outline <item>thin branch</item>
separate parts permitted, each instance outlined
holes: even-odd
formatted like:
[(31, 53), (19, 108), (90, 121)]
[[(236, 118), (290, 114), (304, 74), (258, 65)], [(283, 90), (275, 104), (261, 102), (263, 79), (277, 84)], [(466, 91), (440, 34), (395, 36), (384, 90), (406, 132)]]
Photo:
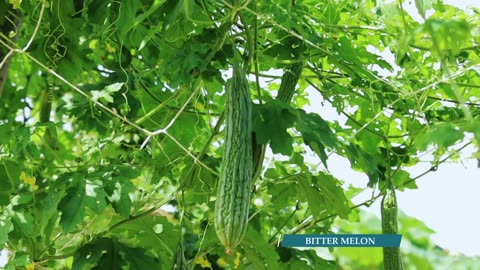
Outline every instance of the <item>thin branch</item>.
[[(432, 51), (432, 48), (422, 46), (412, 43), (410, 43), (407, 45), (413, 48), (425, 51)], [(459, 51), (473, 50), (477, 50), (480, 49), (480, 46), (476, 45), (477, 46), (473, 46), (461, 48), (460, 47)]]
[(198, 157), (194, 155), (179, 142), (178, 141), (178, 140), (167, 132), (164, 132), (164, 134), (177, 144), (184, 152), (192, 158), (193, 158), (194, 162), (199, 164), (206, 169), (211, 173), (216, 176), (219, 176), (218, 173), (203, 163)]
[(34, 261), (37, 263), (41, 263), (46, 262), (50, 260), (59, 260), (66, 259), (75, 255), (75, 252), (71, 252), (71, 253), (62, 254), (58, 255), (52, 255), (44, 256)]
[[(253, 57), (254, 67), (255, 77), (256, 89), (259, 101), (259, 104), (262, 104), (262, 94), (260, 89), (259, 74), (258, 53), (258, 21), (256, 15), (254, 18), (254, 31), (253, 52)], [(253, 4), (254, 5), (254, 9), (256, 12), (256, 2), (255, 0)]]
[[(428, 99), (432, 99), (441, 101), (446, 102), (457, 104), (460, 104), (460, 102), (455, 100), (440, 98), (441, 97), (427, 96)], [(475, 107), (480, 106), (480, 103), (471, 102), (465, 101), (463, 104), (470, 106), (474, 106)], [(460, 86), (462, 85), (458, 84), (456, 84)], [(478, 86), (479, 87), (480, 89), (480, 86)]]
[(300, 202), (298, 199), (295, 206), (295, 208), (286, 220), (282, 226), (272, 235), (268, 241), (268, 242), (272, 242), (275, 238), (290, 221), (298, 210), (300, 209)]
[(474, 70), (480, 68), (480, 64), (476, 64), (459, 70), (455, 73), (443, 78), (441, 78), (432, 83), (412, 92), (407, 94), (413, 96), (426, 91), (435, 87), (440, 84), (445, 84), (445, 83), (449, 84), (450, 81), (462, 76), (469, 71)]
[(174, 123), (178, 118), (185, 108), (190, 102), (191, 100), (200, 88), (202, 84), (198, 83), (196, 88), (189, 97), (176, 114), (164, 128), (158, 129), (150, 134), (152, 135), (150, 136), (155, 136), (162, 133), (166, 133), (166, 132)]
[(415, 177), (404, 183), (403, 184), (401, 187), (404, 187), (420, 178), (429, 173), (437, 170), (439, 165), (445, 162), (462, 150), (472, 144), (472, 142), (468, 142), (451, 153), (444, 158), (435, 162), (431, 167), (422, 173)]
[(80, 94), (85, 97), (91, 102), (97, 106), (108, 112), (123, 122), (124, 122), (144, 133), (150, 136), (151, 132), (145, 129), (124, 117), (118, 114), (117, 112), (98, 101), (93, 99), (92, 97), (73, 84), (67, 80), (62, 76), (51, 69), (45, 65), (37, 59), (28, 53), (19, 50), (15, 50), (19, 53), (22, 53), (49, 73), (54, 76), (74, 90)]
[[(385, 135), (378, 132), (369, 128), (368, 126), (372, 121), (372, 119), (369, 123), (363, 124), (356, 120), (351, 116), (344, 111), (340, 113), (345, 116), (351, 121), (361, 127), (353, 136), (357, 135), (362, 129), (364, 129), (369, 132), (381, 138), (404, 138), (402, 137), (407, 136), (410, 134), (394, 135)], [(311, 85), (309, 86), (311, 86), (320, 93), (322, 93), (322, 92), (313, 82), (308, 79), (305, 80)], [(328, 99), (325, 100), (331, 104), (333, 103)]]
[(26, 52), (32, 43), (36, 36), (40, 27), (41, 23), (43, 17), (46, 4), (46, 0), (43, 0), (38, 20), (33, 33), (29, 40), (25, 46), (22, 50), (24, 52)]
[(130, 216), (128, 219), (123, 220), (116, 223), (110, 227), (105, 231), (100, 233), (98, 236), (102, 236), (108, 233), (114, 229), (124, 224), (135, 220), (146, 216), (154, 212), (167, 202), (171, 200), (172, 197), (173, 199), (173, 191), (172, 193), (159, 203), (156, 205), (143, 212), (139, 213), (140, 214)]
[[(219, 132), (221, 126), (224, 120), (224, 115), (225, 117), (224, 111), (220, 116), (214, 128), (212, 133), (199, 154), (198, 154), (196, 158), (197, 160), (201, 160), (206, 152), (207, 152), (210, 146), (213, 139)], [(191, 173), (192, 173), (194, 168), (196, 164), (194, 162), (187, 173), (185, 178), (188, 178), (189, 178)], [(179, 186), (179, 188), (183, 188), (186, 182), (186, 179)]]
[[(460, 147), (454, 152), (450, 154), (446, 157), (438, 161), (428, 169), (424, 172), (420, 174), (408, 181), (404, 183), (400, 186), (394, 187), (397, 189), (400, 187), (404, 187), (420, 178), (429, 173), (437, 170), (438, 166), (448, 160), (454, 155), (473, 143), (469, 142), (464, 145)], [(293, 228), (288, 234), (293, 234), (297, 233), (318, 223), (329, 219), (334, 218), (338, 215), (338, 213), (334, 213), (324, 217), (304, 223), (301, 224), (295, 228)], [(375, 202), (378, 198), (382, 197), (382, 192), (365, 201), (349, 208), (352, 210), (363, 206), (367, 206), (368, 207)], [(271, 238), (270, 243), (273, 242)]]
[[(335, 213), (334, 213), (318, 219), (315, 219), (317, 220), (312, 219), (308, 222), (301, 224), (295, 228), (288, 232), (288, 234), (295, 234), (318, 223), (329, 219), (334, 218), (339, 214)], [(372, 198), (354, 206), (350, 207), (351, 210), (365, 206), (369, 207), (372, 204), (379, 198), (383, 195), (380, 193)], [(270, 244), (275, 239), (270, 239)]]

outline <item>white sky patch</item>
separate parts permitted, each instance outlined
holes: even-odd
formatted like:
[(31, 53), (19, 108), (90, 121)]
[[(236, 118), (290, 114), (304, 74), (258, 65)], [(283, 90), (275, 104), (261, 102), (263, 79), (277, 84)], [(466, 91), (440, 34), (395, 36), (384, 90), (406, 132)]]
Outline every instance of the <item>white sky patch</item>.
[[(480, 197), (477, 193), (480, 188), (480, 171), (477, 167), (477, 161), (471, 158), (475, 148), (464, 149), (460, 162), (449, 162), (441, 164), (436, 172), (432, 172), (417, 180), (418, 189), (401, 192), (397, 192), (399, 208), (408, 215), (419, 219), (436, 232), (432, 237), (433, 242), (448, 250), (453, 254), (458, 254), (462, 253), (468, 256), (480, 255), (480, 236), (477, 232), (480, 227), (480, 217), (476, 213), (476, 209), (480, 203)], [(365, 174), (347, 168), (351, 168), (350, 162), (345, 158), (335, 154), (330, 156), (327, 162), (330, 173), (340, 180), (345, 181), (344, 188), (350, 184), (355, 187), (366, 188), (369, 179)], [(307, 91), (311, 104), (304, 107), (305, 111), (318, 113), (326, 121), (338, 121), (345, 124), (346, 117), (337, 113), (335, 109), (327, 102), (322, 102), (323, 98), (319, 92), (308, 86)], [(401, 69), (394, 63), (393, 54), (388, 48), (381, 52), (372, 46), (366, 49), (372, 53), (379, 55), (394, 68), (393, 73), (374, 65), (372, 69), (379, 71), (382, 76), (392, 75)], [(480, 8), (480, 1), (472, 0), (445, 0), (444, 4), (466, 9), (473, 7)], [(428, 170), (432, 165), (428, 162), (421, 162), (411, 168), (403, 168), (414, 177)], [(406, 1), (403, 5), (404, 9), (411, 15), (413, 19), (422, 22), (423, 20), (416, 10), (414, 1)], [(353, 199), (354, 204), (362, 203), (372, 197), (372, 189), (366, 189)], [(305, 162), (319, 164), (320, 160), (310, 149), (306, 149)], [(361, 208), (380, 217), (380, 199), (368, 208)], [(432, 155), (423, 155), (422, 160), (433, 160)], [(425, 13), (427, 18), (434, 12), (432, 10)], [(267, 157), (272, 157), (271, 152), (267, 152)]]
[[(464, 150), (459, 162), (448, 162), (440, 165), (436, 172), (432, 172), (417, 180), (418, 189), (397, 193), (399, 208), (408, 215), (419, 219), (436, 232), (432, 237), (433, 242), (448, 250), (453, 254), (458, 254), (462, 253), (468, 256), (480, 255), (480, 236), (477, 231), (480, 226), (480, 217), (475, 214), (480, 201), (478, 194), (480, 187), (480, 171), (477, 167), (477, 161), (471, 158), (476, 149), (472, 147)], [(329, 168), (333, 175), (342, 180), (355, 186), (365, 188), (368, 181), (366, 174), (344, 169), (350, 167), (350, 163), (345, 159), (334, 156), (328, 159)], [(464, 9), (475, 8), (480, 8), (480, 1), (474, 0), (444, 0), (444, 4)], [(423, 20), (416, 10), (415, 1), (405, 1), (403, 6), (413, 19), (422, 22)], [(414, 177), (430, 168), (431, 163), (425, 162), (406, 169)], [(389, 50), (380, 51), (370, 48), (366, 48), (371, 52), (380, 55), (396, 69), (392, 57), (388, 55)], [(371, 197), (371, 190), (367, 189), (352, 200), (355, 203), (361, 203)], [(379, 216), (380, 210), (380, 201), (376, 201), (370, 208), (362, 208)], [(430, 16), (434, 11), (427, 11), (426, 17)], [(434, 159), (430, 156), (426, 155), (422, 159)], [(323, 111), (318, 113), (323, 116), (329, 114)]]

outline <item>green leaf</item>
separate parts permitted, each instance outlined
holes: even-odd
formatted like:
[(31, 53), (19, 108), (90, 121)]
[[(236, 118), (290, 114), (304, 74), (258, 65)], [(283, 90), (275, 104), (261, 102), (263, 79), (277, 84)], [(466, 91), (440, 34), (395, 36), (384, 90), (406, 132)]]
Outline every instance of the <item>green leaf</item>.
[(22, 251), (16, 253), (14, 258), (13, 259), (12, 265), (17, 266), (17, 267), (13, 268), (14, 269), (18, 269), (18, 267), (19, 266), (26, 266), (32, 263), (31, 255), (26, 252)]
[(67, 194), (61, 201), (58, 207), (58, 211), (62, 212), (60, 222), (60, 224), (66, 233), (70, 232), (74, 229), (76, 225), (83, 221), (86, 212), (85, 207), (86, 207), (88, 198), (86, 197), (85, 190), (85, 186), (80, 183), (75, 185), (67, 190)]
[(253, 130), (256, 134), (256, 139), (259, 144), (266, 144), (269, 142), (273, 153), (280, 153), (284, 155), (290, 155), (293, 150), (293, 139), (287, 131), (287, 129), (293, 126), (298, 115), (287, 105), (282, 102), (276, 101), (272, 101), (265, 104), (254, 106), (253, 113)]
[(255, 267), (255, 269), (279, 269), (278, 262), (280, 258), (276, 252), (273, 246), (266, 241), (261, 233), (255, 230), (249, 225), (244, 239), (242, 242), (241, 246), (245, 253), (245, 255), (248, 259)]
[(87, 206), (98, 214), (100, 214), (106, 206), (106, 203), (105, 199), (107, 195), (106, 194), (102, 187), (102, 183), (98, 180), (94, 181), (91, 181), (87, 180), (86, 183), (85, 191), (86, 199), (86, 204)]
[(324, 200), (322, 195), (311, 183), (306, 176), (301, 175), (297, 178), (299, 182), (298, 189), (298, 194), (301, 194), (301, 198), (306, 198), (309, 208), (315, 219), (320, 219), (326, 210), (324, 207)]
[[(425, 30), (433, 37), (435, 43), (435, 47), (439, 50), (433, 50), (434, 53), (438, 54), (442, 57), (449, 56), (448, 54), (455, 55), (459, 53), (461, 48), (463, 47), (463, 43), (471, 36), (471, 32), (469, 23), (464, 19), (450, 19), (446, 20), (437, 18), (430, 18), (426, 20), (424, 26)], [(443, 55), (445, 53), (448, 55)]]
[(459, 128), (450, 123), (440, 123), (426, 129), (422, 132), (416, 137), (415, 144), (419, 150), (426, 150), (428, 146), (432, 144), (436, 144), (440, 148), (446, 148), (453, 145), (456, 142), (460, 140), (464, 137), (463, 131)]
[(160, 269), (161, 267), (160, 263), (159, 258), (153, 257), (148, 255), (146, 250), (142, 248), (134, 248), (123, 246), (122, 251), (125, 261), (127, 261), (131, 269)]
[(8, 234), (14, 230), (14, 227), (10, 217), (8, 217), (4, 215), (0, 215), (0, 246), (3, 246), (8, 240)]
[(5, 168), (6, 164), (2, 163), (0, 163), (0, 186), (2, 187), (0, 191), (0, 206), (4, 206), (9, 204), (10, 202), (10, 191), (12, 190), (13, 186), (11, 181)]
[(326, 209), (334, 209), (338, 216), (346, 220), (351, 211), (349, 204), (349, 200), (347, 199), (339, 182), (339, 181), (332, 176), (321, 172), (317, 176), (313, 176), (312, 182), (318, 186), (323, 197), (325, 197)]
[(370, 53), (363, 47), (354, 47), (353, 43), (346, 37), (341, 37), (333, 45), (337, 53), (333, 56), (330, 57), (330, 60), (336, 62), (338, 61), (338, 65), (342, 66), (347, 63), (352, 63), (357, 67), (353, 69), (349, 66), (344, 66), (348, 71), (351, 75), (356, 77), (357, 73), (363, 73), (368, 76), (371, 73), (365, 68), (363, 68), (363, 65), (367, 65), (372, 63), (376, 63), (381, 67), (386, 69), (392, 71), (392, 67), (389, 63), (382, 59), (378, 55)]
[[(146, 216), (123, 224), (115, 228), (112, 232), (115, 235), (122, 235), (128, 237), (128, 239), (125, 243), (133, 247), (137, 246), (142, 248), (156, 250), (162, 254), (161, 258), (165, 259), (174, 254), (177, 246), (179, 235), (178, 228), (173, 226), (165, 217), (159, 216)], [(215, 240), (217, 240), (214, 230), (213, 230)]]
[(97, 24), (99, 25), (104, 23), (106, 19), (108, 19), (110, 14), (109, 9), (109, 2), (107, 1), (91, 1), (87, 8), (87, 11), (89, 22), (93, 24)]
[(114, 243), (113, 243), (112, 239), (108, 238), (99, 238), (92, 242), (86, 244), (81, 247), (75, 252), (73, 260), (72, 270), (83, 270), (92, 269), (105, 254), (112, 251)]
[(27, 205), (31, 203), (34, 199), (33, 193), (21, 193), (17, 195), (16, 195), (12, 198), (11, 203), (14, 206), (18, 206)]
[(102, 91), (92, 90), (94, 91), (91, 91), (92, 96), (92, 100), (97, 101), (102, 101), (105, 103), (111, 103), (113, 102), (113, 98), (108, 92)]
[(395, 187), (399, 187), (397, 188), (402, 191), (406, 188), (413, 189), (417, 189), (418, 187), (415, 181), (412, 181), (412, 179), (409, 173), (403, 170), (398, 170), (395, 174), (392, 179), (392, 182)]
[(119, 91), (122, 87), (124, 83), (116, 83), (109, 85), (104, 88), (100, 91), (96, 90), (92, 90), (91, 92), (92, 96), (92, 100), (96, 101), (100, 101), (104, 103), (113, 103), (114, 100), (112, 94)]
[[(299, 255), (296, 256), (302, 259), (299, 260), (306, 261), (304, 260), (311, 262), (311, 269), (320, 269), (331, 270), (338, 269), (338, 266), (335, 260), (328, 260), (321, 257), (317, 255), (315, 250), (301, 250), (295, 252)], [(293, 267), (290, 269), (298, 269)]]
[(298, 118), (296, 123), (296, 127), (298, 131), (302, 133), (303, 140), (320, 158), (323, 164), (327, 167), (326, 159), (328, 158), (325, 151), (325, 146), (333, 149), (337, 146), (338, 142), (337, 138), (330, 128), (327, 122), (322, 119), (319, 115), (312, 113), (307, 114), (304, 110), (298, 110)]
[(13, 7), (13, 9), (17, 9), (20, 8), (20, 7), (22, 0), (9, 0), (9, 2)]
[(48, 239), (50, 235), (56, 227), (52, 226), (52, 223), (56, 223), (59, 213), (57, 209), (59, 204), (66, 193), (66, 183), (62, 181), (69, 178), (69, 174), (64, 174), (59, 177), (58, 181), (51, 183), (51, 186), (49, 187), (47, 196), (44, 198), (40, 204), (41, 220), (39, 221), (37, 220), (38, 225), (40, 228), (40, 233), (43, 238)]
[(130, 200), (129, 192), (134, 189), (133, 185), (128, 179), (128, 182), (121, 183), (121, 182), (114, 182), (114, 188), (113, 192), (108, 198), (116, 212), (125, 218), (128, 218), (130, 214), (132, 203), (131, 198)]
[(110, 85), (109, 85), (105, 87), (104, 88), (102, 91), (106, 91), (106, 92), (111, 94), (112, 93), (116, 92), (120, 90), (124, 84), (125, 83), (115, 83)]
[(271, 168), (267, 169), (264, 175), (267, 178), (276, 179), (280, 177), (280, 176), (279, 172), (275, 169), (274, 168)]
[(107, 250), (102, 253), (102, 255), (98, 261), (96, 266), (91, 270), (109, 270), (124, 269), (124, 268), (127, 264), (122, 255), (120, 252), (121, 248), (120, 244), (115, 241), (110, 244), (110, 245)]
[(470, 132), (472, 132), (477, 144), (480, 145), (480, 117), (476, 119), (473, 119), (465, 124), (465, 129)]
[(341, 14), (338, 12), (340, 11), (334, 3), (328, 3), (324, 11), (325, 15), (321, 18), (324, 23), (330, 25), (336, 25), (340, 19)]
[(295, 185), (292, 185), (292, 183), (272, 183), (272, 184), (268, 186), (268, 191), (270, 195), (271, 193), (271, 203), (274, 205), (283, 206), (287, 203), (292, 202), (292, 198), (293, 199), (297, 198), (296, 194), (297, 196)]
[[(20, 180), (20, 175), (23, 169), (20, 165), (14, 162), (9, 160), (5, 160), (1, 166), (5, 169), (4, 170), (5, 174), (0, 176), (8, 178), (7, 179), (3, 179), (6, 188), (10, 186), (10, 188), (14, 187), (22, 183)], [(7, 180), (11, 183), (10, 184), (6, 183)]]
[(10, 191), (13, 187), (12, 183), (5, 167), (8, 165), (4, 163), (0, 163), (0, 186), (2, 186), (2, 190), (6, 191)]
[(10, 202), (10, 193), (7, 189), (6, 191), (0, 190), (0, 206), (5, 206), (9, 204)]
[(24, 237), (32, 237), (36, 236), (36, 232), (39, 230), (36, 230), (36, 223), (32, 214), (18, 211), (14, 211), (12, 214), (12, 218), (11, 220), (13, 224), (15, 229), (15, 233), (17, 233), (23, 236)]
[(428, 9), (432, 8), (432, 5), (431, 0), (415, 0), (415, 4), (418, 11), (421, 16), (425, 19), (425, 13)]
[(369, 179), (368, 186), (371, 187), (378, 182), (379, 178), (379, 173), (377, 169), (377, 161), (370, 155), (364, 151), (357, 145), (352, 144), (346, 146), (346, 154), (351, 164), (353, 169), (359, 169), (367, 174)]
[(119, 6), (118, 17), (115, 22), (118, 30), (120, 34), (120, 39), (125, 41), (129, 28), (130, 30), (131, 26), (136, 24), (135, 20), (136, 18), (137, 11), (140, 5), (139, 1), (133, 0), (125, 0), (127, 1), (122, 1), (120, 5)]

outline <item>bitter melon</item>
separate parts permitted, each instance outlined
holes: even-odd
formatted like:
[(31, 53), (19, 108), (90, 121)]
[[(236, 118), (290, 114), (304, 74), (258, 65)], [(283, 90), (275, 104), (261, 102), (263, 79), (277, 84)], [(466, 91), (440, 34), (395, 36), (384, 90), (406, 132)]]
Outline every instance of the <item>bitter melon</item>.
[(250, 198), (250, 189), (252, 178), (252, 103), (247, 78), (240, 66), (237, 65), (233, 67), (233, 75), (226, 89), (225, 108), (225, 116), (224, 147), (217, 193), (217, 198), (215, 206), (215, 218), (214, 222), (217, 235), (221, 243), (225, 246), (227, 254), (232, 254), (234, 249), (242, 240), (247, 229)]

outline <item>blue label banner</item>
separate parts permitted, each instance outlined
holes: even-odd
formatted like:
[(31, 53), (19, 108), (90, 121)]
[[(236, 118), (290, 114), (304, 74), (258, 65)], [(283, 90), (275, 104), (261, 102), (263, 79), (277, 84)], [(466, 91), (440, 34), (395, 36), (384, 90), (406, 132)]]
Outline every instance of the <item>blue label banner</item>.
[(399, 247), (402, 236), (401, 234), (287, 234), (283, 236), (282, 247)]

